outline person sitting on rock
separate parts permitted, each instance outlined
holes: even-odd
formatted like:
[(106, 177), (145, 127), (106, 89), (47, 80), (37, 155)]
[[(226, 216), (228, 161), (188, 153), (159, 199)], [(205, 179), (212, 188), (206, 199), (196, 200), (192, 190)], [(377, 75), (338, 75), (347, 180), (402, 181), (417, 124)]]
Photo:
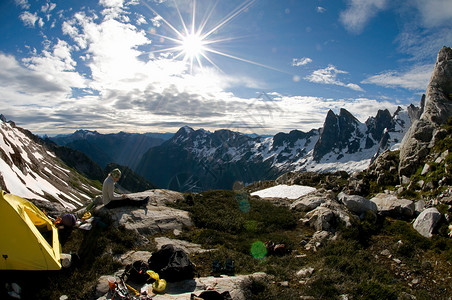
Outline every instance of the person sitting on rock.
[(115, 187), (115, 183), (120, 179), (121, 175), (121, 171), (117, 168), (109, 173), (107, 177), (103, 182), (102, 193), (103, 203), (105, 207), (110, 208), (129, 205), (134, 206), (146, 206), (150, 197), (143, 198), (145, 199), (136, 200), (128, 198), (125, 194), (119, 195), (115, 194), (114, 191)]

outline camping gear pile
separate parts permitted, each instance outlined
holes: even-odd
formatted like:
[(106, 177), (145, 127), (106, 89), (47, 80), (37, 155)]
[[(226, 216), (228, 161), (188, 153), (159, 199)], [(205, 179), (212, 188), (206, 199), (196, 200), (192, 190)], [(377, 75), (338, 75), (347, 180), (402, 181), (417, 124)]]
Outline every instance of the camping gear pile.
[[(195, 266), (190, 260), (188, 256), (182, 249), (174, 247), (174, 245), (168, 244), (163, 246), (160, 250), (154, 252), (147, 262), (142, 260), (138, 260), (126, 266), (124, 273), (115, 281), (114, 285), (110, 285), (111, 299), (146, 299), (154, 294), (160, 294), (165, 293), (167, 282), (175, 282), (185, 280), (193, 279), (195, 274)], [(140, 292), (133, 288), (131, 284), (133, 284), (141, 286)]]

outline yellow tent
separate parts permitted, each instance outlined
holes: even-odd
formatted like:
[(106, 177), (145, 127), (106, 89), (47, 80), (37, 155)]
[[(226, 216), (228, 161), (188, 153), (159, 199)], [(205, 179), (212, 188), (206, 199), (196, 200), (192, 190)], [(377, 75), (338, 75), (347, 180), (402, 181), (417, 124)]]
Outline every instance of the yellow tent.
[(32, 203), (18, 196), (6, 193), (1, 190), (0, 197), (0, 270), (57, 270), (61, 269), (61, 248), (58, 237), (58, 230), (47, 216)]

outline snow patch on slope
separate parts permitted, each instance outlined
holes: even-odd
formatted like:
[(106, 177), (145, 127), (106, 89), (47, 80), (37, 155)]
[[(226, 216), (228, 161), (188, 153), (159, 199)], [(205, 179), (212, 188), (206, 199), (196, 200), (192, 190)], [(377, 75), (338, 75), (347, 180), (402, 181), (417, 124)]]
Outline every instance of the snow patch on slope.
[(252, 196), (258, 196), (262, 198), (279, 198), (296, 199), (300, 197), (310, 193), (316, 191), (316, 189), (312, 187), (308, 186), (294, 185), (278, 185), (276, 186), (261, 190), (251, 193)]

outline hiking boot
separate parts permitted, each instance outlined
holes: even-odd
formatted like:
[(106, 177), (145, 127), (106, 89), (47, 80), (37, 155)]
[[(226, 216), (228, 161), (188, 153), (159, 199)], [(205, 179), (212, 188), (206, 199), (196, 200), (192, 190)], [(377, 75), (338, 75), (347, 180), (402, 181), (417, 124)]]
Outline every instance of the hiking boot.
[(212, 275), (215, 276), (220, 276), (222, 271), (222, 267), (220, 262), (218, 261), (220, 260), (215, 259), (214, 261), (213, 259), (212, 266)]
[(141, 205), (142, 207), (146, 207), (147, 206), (150, 199), (150, 198), (148, 195), (147, 197), (141, 200)]
[(231, 258), (227, 258), (226, 260), (225, 267), (225, 271), (226, 275), (228, 275), (233, 276), (235, 272), (235, 267), (234, 262)]

